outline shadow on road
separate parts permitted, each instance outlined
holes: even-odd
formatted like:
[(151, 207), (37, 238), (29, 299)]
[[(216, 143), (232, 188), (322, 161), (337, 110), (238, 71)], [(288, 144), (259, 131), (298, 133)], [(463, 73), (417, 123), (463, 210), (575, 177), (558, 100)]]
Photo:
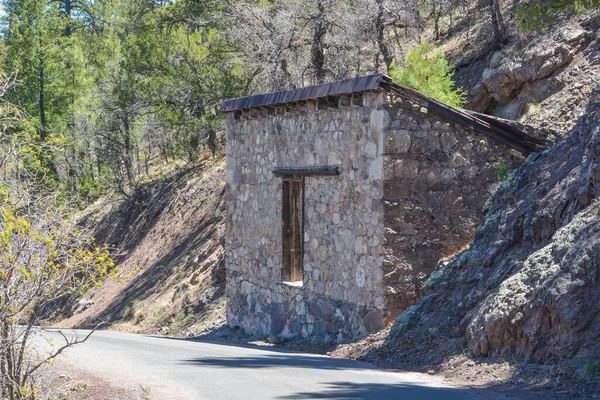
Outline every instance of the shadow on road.
[[(198, 358), (183, 360), (183, 363), (214, 367), (243, 369), (246, 368), (280, 368), (284, 367), (335, 370), (339, 369), (350, 370), (373, 370), (377, 367), (367, 363), (350, 360), (292, 354), (288, 355), (279, 353), (246, 357)], [(261, 349), (262, 351), (271, 353), (268, 349)]]
[[(248, 349), (254, 349), (276, 353), (280, 353), (299, 354), (297, 353), (312, 354), (322, 356), (329, 350), (334, 348), (334, 346), (326, 345), (311, 344), (310, 346), (300, 345), (293, 347), (294, 341), (288, 342), (288, 347), (283, 347), (285, 344), (270, 345), (263, 341), (264, 344), (258, 344), (263, 339), (241, 333), (237, 333), (227, 326), (223, 326), (218, 328), (209, 335), (205, 335), (188, 338), (181, 338), (169, 336), (151, 335), (146, 336), (159, 339), (181, 341), (193, 343), (205, 343), (220, 346), (236, 347)], [(297, 339), (296, 343), (300, 342)]]
[(431, 400), (435, 399), (446, 400), (467, 400), (472, 398), (465, 393), (465, 390), (450, 388), (440, 388), (424, 387), (407, 384), (353, 383), (351, 382), (332, 382), (325, 384), (326, 389), (318, 392), (301, 392), (296, 394), (279, 397), (277, 399), (339, 399), (356, 400), (360, 399), (395, 400)]

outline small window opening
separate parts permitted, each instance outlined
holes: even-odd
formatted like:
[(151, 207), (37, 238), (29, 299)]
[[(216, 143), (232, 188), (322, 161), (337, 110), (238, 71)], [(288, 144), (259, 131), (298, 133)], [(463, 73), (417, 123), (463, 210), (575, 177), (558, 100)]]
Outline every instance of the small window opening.
[(303, 180), (283, 180), (282, 217), (282, 241), (283, 245), (282, 252), (283, 260), (282, 281), (287, 282), (302, 282), (303, 260)]

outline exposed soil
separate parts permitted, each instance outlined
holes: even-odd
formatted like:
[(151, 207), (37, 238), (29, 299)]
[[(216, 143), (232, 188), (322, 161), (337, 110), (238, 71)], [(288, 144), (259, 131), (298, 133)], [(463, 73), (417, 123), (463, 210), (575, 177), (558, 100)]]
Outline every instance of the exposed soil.
[[(600, 119), (598, 73), (600, 43), (596, 36), (579, 56), (572, 58), (569, 84), (581, 88), (571, 103), (569, 91), (558, 91), (549, 97), (562, 101), (555, 107), (546, 102), (542, 113), (529, 115), (531, 121), (564, 130), (572, 127), (563, 141), (544, 153), (533, 155), (503, 183), (484, 208), (485, 220), (468, 249), (448, 260), (443, 260), (423, 289), (426, 294), (420, 302), (398, 318), (393, 327), (355, 343), (339, 346), (331, 355), (368, 361), (387, 368), (442, 374), (454, 383), (485, 387), (520, 398), (545, 399), (600, 398), (600, 367), (598, 289), (598, 218), (600, 214), (598, 166)], [(584, 58), (587, 65), (580, 74), (576, 68)], [(575, 17), (576, 21), (585, 22), (585, 17)], [(581, 113), (585, 114), (580, 120), (575, 117)]]
[(600, 398), (600, 380), (586, 376), (587, 360), (578, 358), (557, 363), (541, 364), (531, 363), (513, 358), (491, 357), (473, 357), (461, 338), (430, 337), (417, 339), (408, 336), (405, 341), (389, 340), (390, 328), (356, 342), (341, 345), (327, 354), (336, 357), (355, 359), (373, 363), (383, 368), (404, 371), (424, 372), (443, 377), (452, 385), (476, 388), (484, 388), (514, 398), (526, 400), (550, 399), (559, 400)]
[[(253, 337), (225, 325), (223, 251), (221, 243), (223, 216), (224, 161), (205, 158), (196, 166), (149, 183), (131, 198), (114, 202), (106, 198), (89, 211), (82, 222), (94, 231), (99, 242), (112, 243), (127, 253), (118, 260), (123, 273), (136, 273), (121, 284), (109, 281), (103, 288), (92, 291), (72, 305), (69, 317), (60, 326), (88, 327), (104, 321), (111, 329), (167, 334), (203, 340), (254, 344), (363, 360), (387, 368), (443, 375), (454, 385), (482, 387), (521, 399), (600, 399), (600, 351), (592, 345), (598, 336), (569, 336), (572, 345), (582, 339), (582, 349), (559, 349), (559, 357), (544, 357), (541, 352), (547, 345), (526, 341), (523, 324), (519, 325), (521, 336), (511, 329), (506, 350), (498, 343), (486, 343), (475, 327), (470, 337), (466, 333), (469, 322), (476, 320), (485, 325), (483, 310), (494, 311), (484, 301), (488, 294), (499, 292), (501, 283), (518, 272), (533, 252), (552, 244), (552, 236), (571, 221), (584, 205), (573, 206), (585, 196), (590, 205), (598, 190), (595, 175), (584, 183), (580, 170), (593, 171), (595, 152), (589, 152), (591, 131), (586, 137), (572, 133), (581, 127), (576, 125), (593, 95), (594, 84), (599, 81), (600, 19), (594, 16), (567, 16), (545, 33), (522, 33), (512, 28), (512, 42), (503, 48), (485, 40), (491, 34), (483, 27), (459, 27), (442, 41), (442, 46), (459, 68), (456, 76), (460, 84), (471, 91), (471, 101), (480, 93), (476, 89), (486, 68), (499, 69), (502, 63), (517, 65), (526, 49), (553, 49), (560, 54), (562, 29), (584, 30), (579, 42), (564, 51), (573, 51), (564, 64), (558, 60), (549, 74), (538, 79), (528, 75), (526, 80), (488, 81), (490, 89), (484, 95), (497, 94), (497, 99), (472, 104), (472, 108), (505, 116), (509, 111), (521, 122), (555, 130), (559, 137), (571, 136), (561, 147), (535, 160), (511, 178), (512, 182), (502, 188), (486, 211), (489, 218), (479, 232), (477, 242), (464, 253), (466, 261), (447, 260), (439, 266), (449, 279), (433, 280), (428, 290), (430, 294), (414, 311), (397, 322), (391, 335), (390, 328), (357, 342), (333, 347), (303, 340), (285, 342)], [(561, 338), (556, 329), (571, 329), (565, 316), (546, 318), (549, 314), (556, 315), (556, 297), (530, 297), (544, 305), (534, 316), (528, 308), (507, 311), (512, 319), (519, 311), (531, 320), (552, 321), (539, 335)], [(94, 398), (94, 388), (104, 386), (115, 393), (114, 398), (129, 398), (108, 382), (74, 374), (72, 380), (54, 376), (54, 382), (68, 381), (72, 388), (63, 384), (73, 399)], [(504, 328), (499, 322), (486, 327), (497, 339)], [(582, 243), (592, 236), (592, 224), (579, 224), (578, 233), (589, 227), (590, 235), (576, 239)], [(534, 290), (558, 290), (550, 282)], [(513, 298), (517, 292), (508, 291), (503, 296), (504, 301)], [(528, 350), (539, 363), (529, 363)], [(518, 345), (530, 348), (524, 352), (515, 351)], [(582, 296), (576, 295), (569, 300), (574, 305)], [(586, 313), (598, 313), (587, 305)], [(564, 263), (578, 261), (575, 255)]]
[(155, 333), (193, 336), (204, 330), (219, 326), (225, 319), (224, 280), (224, 253), (222, 244), (223, 226), (224, 161), (223, 157), (213, 160), (206, 156), (196, 165), (158, 178), (141, 187), (128, 199), (103, 199), (88, 210), (81, 223), (93, 232), (97, 242), (115, 245), (121, 254), (116, 260), (124, 278), (123, 282), (107, 281), (102, 287), (93, 289), (82, 298), (76, 299), (66, 308), (66, 318), (55, 325), (63, 327), (93, 327), (101, 323), (103, 328), (141, 333)]

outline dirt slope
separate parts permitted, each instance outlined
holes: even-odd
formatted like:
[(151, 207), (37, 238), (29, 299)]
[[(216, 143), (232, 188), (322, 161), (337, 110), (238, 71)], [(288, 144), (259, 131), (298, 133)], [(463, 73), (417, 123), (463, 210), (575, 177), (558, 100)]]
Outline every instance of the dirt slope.
[(194, 335), (206, 328), (222, 324), (225, 319), (224, 296), (224, 270), (222, 241), (224, 210), (222, 199), (224, 191), (224, 160), (206, 160), (198, 165), (145, 184), (129, 199), (118, 199), (115, 203), (106, 197), (88, 211), (81, 223), (92, 229), (98, 242), (114, 244), (123, 255), (116, 259), (126, 278), (124, 282), (108, 281), (102, 287), (92, 290), (70, 307), (68, 318), (60, 322), (60, 326), (77, 327), (91, 327), (102, 321), (113, 329)]

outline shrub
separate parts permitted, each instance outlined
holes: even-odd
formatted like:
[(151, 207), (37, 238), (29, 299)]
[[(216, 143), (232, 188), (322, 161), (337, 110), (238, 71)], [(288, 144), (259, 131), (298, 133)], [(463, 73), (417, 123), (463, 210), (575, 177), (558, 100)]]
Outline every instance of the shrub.
[(47, 204), (37, 201), (23, 208), (18, 200), (11, 199), (0, 204), (0, 299), (0, 322), (2, 326), (0, 339), (0, 399), (32, 399), (36, 397), (31, 376), (43, 365), (49, 363), (66, 348), (86, 340), (68, 339), (42, 358), (37, 357), (31, 352), (36, 348), (30, 338), (40, 330), (35, 325), (46, 323), (62, 311), (58, 306), (71, 296), (84, 293), (91, 287), (98, 286), (108, 277), (117, 279), (119, 274), (107, 246), (98, 246), (83, 232), (72, 225), (66, 215), (69, 211), (53, 203)]
[(145, 320), (146, 316), (145, 312), (143, 308), (141, 308), (136, 310), (133, 316), (133, 323), (134, 325), (138, 325), (139, 324)]
[(453, 67), (450, 65), (442, 51), (433, 49), (429, 43), (422, 43), (414, 49), (410, 50), (405, 57), (404, 66), (400, 66), (395, 62), (391, 64), (390, 75), (395, 81), (452, 106), (461, 107), (466, 103), (466, 92), (461, 88), (456, 88), (454, 80), (452, 79)]
[(503, 161), (505, 160), (500, 160), (497, 167), (496, 174), (497, 176), (500, 181), (504, 181), (508, 179), (510, 174), (510, 169), (508, 165)]

